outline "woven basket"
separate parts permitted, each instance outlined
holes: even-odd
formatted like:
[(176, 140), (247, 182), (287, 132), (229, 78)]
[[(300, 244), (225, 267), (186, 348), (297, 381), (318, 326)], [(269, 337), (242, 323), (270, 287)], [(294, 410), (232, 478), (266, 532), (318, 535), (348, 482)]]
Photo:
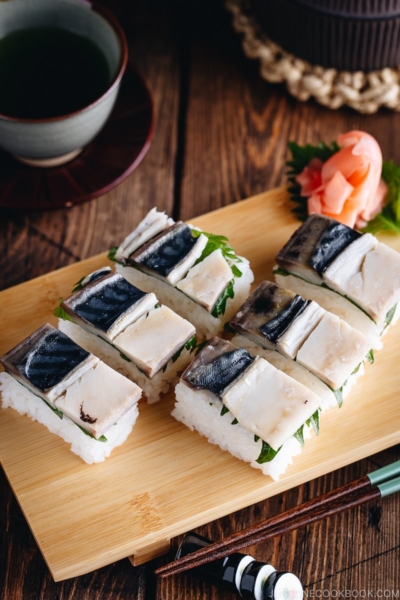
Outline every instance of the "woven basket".
[(236, 32), (242, 35), (242, 45), (247, 58), (260, 60), (260, 74), (266, 80), (273, 83), (285, 83), (288, 90), (293, 96), (302, 101), (306, 101), (311, 97), (321, 104), (331, 109), (337, 109), (344, 105), (349, 106), (360, 113), (369, 114), (375, 113), (382, 106), (396, 111), (400, 110), (400, 68), (385, 68), (369, 72), (340, 70), (312, 64), (291, 54), (267, 37), (254, 15), (251, 6), (247, 0), (227, 0), (226, 7), (233, 15), (233, 26)]

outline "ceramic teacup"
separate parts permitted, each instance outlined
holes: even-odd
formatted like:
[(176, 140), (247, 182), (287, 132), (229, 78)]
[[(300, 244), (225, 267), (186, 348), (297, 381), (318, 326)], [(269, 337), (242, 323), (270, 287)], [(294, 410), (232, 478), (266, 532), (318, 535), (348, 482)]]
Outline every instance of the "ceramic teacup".
[[(103, 94), (89, 104), (68, 114), (45, 118), (26, 118), (15, 115), (0, 114), (0, 147), (9, 152), (20, 160), (34, 166), (50, 167), (59, 165), (73, 159), (99, 132), (106, 122), (114, 106), (119, 90), (122, 77), (126, 67), (128, 56), (127, 44), (123, 31), (114, 17), (100, 6), (86, 0), (8, 0), (0, 3), (0, 40), (9, 34), (22, 30), (38, 28), (61, 28), (86, 38), (96, 45), (106, 59), (110, 75), (108, 86)], [(0, 79), (0, 94), (2, 84)]]

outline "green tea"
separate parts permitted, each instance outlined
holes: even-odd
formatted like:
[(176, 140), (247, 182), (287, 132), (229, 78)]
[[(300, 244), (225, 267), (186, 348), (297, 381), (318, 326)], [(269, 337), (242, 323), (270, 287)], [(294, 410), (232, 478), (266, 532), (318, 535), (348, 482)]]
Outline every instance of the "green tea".
[(111, 75), (107, 60), (99, 48), (88, 39), (70, 31), (54, 27), (43, 27), (15, 31), (0, 39), (0, 113), (14, 117), (34, 119), (50, 118), (69, 114), (90, 104), (101, 96), (107, 89), (111, 81)]

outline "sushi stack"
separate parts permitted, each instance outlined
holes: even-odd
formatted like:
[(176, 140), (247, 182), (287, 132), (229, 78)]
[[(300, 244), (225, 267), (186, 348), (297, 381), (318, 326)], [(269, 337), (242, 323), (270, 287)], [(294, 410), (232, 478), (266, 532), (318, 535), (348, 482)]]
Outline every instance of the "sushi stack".
[(263, 281), (230, 322), (230, 328), (239, 333), (232, 339), (235, 345), (244, 347), (253, 352), (257, 352), (268, 360), (272, 351), (278, 352), (287, 359), (293, 360), (323, 382), (335, 396), (340, 407), (355, 380), (361, 372), (365, 360), (373, 356), (368, 339), (360, 332), (335, 315), (326, 311), (314, 301), (304, 299), (300, 296), (272, 282)]
[(82, 280), (70, 297), (64, 300), (55, 312), (59, 318), (59, 328), (81, 346), (139, 385), (150, 403), (158, 401), (161, 393), (165, 393), (190, 361), (192, 352), (197, 343), (194, 326), (164, 305), (160, 305), (154, 293), (146, 293), (131, 284), (122, 276), (112, 272), (109, 267), (95, 272)]
[(311, 428), (318, 434), (320, 412), (337, 403), (341, 405), (352, 384), (361, 373), (366, 359), (373, 363), (373, 350), (382, 348), (381, 336), (400, 314), (400, 255), (369, 234), (361, 234), (331, 219), (314, 214), (294, 234), (277, 256), (277, 266), (274, 270), (277, 283), (264, 281), (230, 321), (229, 328), (235, 335), (231, 343), (213, 338), (185, 372), (176, 388), (176, 403), (173, 416), (221, 447), (277, 480), (300, 449)]
[(137, 227), (120, 245), (110, 253), (109, 257), (117, 262), (117, 272), (123, 275), (130, 283), (147, 292), (154, 292), (160, 301), (193, 324), (199, 336), (205, 338), (221, 333), (224, 325), (237, 310), (247, 297), (254, 278), (248, 260), (237, 255), (225, 237), (203, 232), (181, 222), (175, 222), (165, 214), (153, 208)]
[(0, 385), (3, 407), (12, 407), (20, 413), (25, 414), (45, 425), (50, 431), (58, 435), (71, 444), (71, 450), (87, 463), (102, 462), (115, 447), (124, 443), (137, 419), (138, 413), (138, 402), (141, 396), (141, 389), (134, 383), (112, 369), (96, 357), (78, 345), (67, 336), (47, 323), (36, 331), (0, 359), (6, 372), (0, 374)]
[(185, 371), (176, 387), (176, 403), (172, 415), (191, 429), (195, 429), (212, 443), (217, 444), (238, 458), (250, 463), (252, 467), (261, 469), (263, 473), (277, 479), (291, 461), (293, 456), (300, 452), (304, 438), (312, 426), (318, 433), (321, 398), (309, 388), (275, 367), (265, 359), (235, 346), (231, 342), (214, 337), (204, 347)]
[(274, 271), (277, 283), (308, 299), (314, 300), (327, 310), (335, 314), (360, 331), (369, 339), (373, 348), (377, 349), (381, 348), (381, 337), (389, 325), (394, 324), (400, 315), (400, 255), (369, 233), (362, 234), (332, 219), (319, 215), (312, 215), (293, 235), (276, 256), (277, 266)]

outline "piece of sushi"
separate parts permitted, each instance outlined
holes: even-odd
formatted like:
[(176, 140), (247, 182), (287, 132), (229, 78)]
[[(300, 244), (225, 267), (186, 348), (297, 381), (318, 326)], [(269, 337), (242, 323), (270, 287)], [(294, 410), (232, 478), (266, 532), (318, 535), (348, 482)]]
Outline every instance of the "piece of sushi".
[(122, 444), (130, 433), (138, 415), (137, 405), (142, 393), (140, 387), (112, 369), (96, 357), (78, 345), (66, 335), (49, 324), (45, 324), (0, 359), (6, 372), (0, 374), (0, 383), (3, 407), (11, 407), (39, 422), (71, 444), (71, 450), (82, 458), (87, 463), (100, 462), (109, 456), (114, 447)]
[(274, 277), (277, 284), (290, 290), (306, 299), (314, 301), (327, 311), (334, 314), (362, 333), (368, 339), (372, 349), (377, 350), (382, 349), (382, 336), (387, 329), (382, 330), (366, 313), (346, 298), (324, 286), (315, 285), (304, 280), (297, 276), (286, 273), (277, 268), (274, 273)]
[(333, 390), (340, 404), (360, 371), (360, 367), (371, 353), (369, 341), (358, 331), (331, 313), (327, 312), (314, 301), (306, 300), (290, 291), (269, 281), (263, 281), (243, 305), (229, 323), (230, 328), (264, 348), (277, 351), (287, 358), (292, 359), (307, 369)]
[(352, 302), (369, 316), (376, 325), (376, 333), (381, 334), (387, 326), (398, 318), (400, 312), (397, 308), (400, 298), (400, 255), (368, 233), (362, 234), (328, 217), (314, 214), (309, 217), (279, 252), (276, 259), (279, 268), (274, 271), (281, 275), (291, 274), (317, 286), (324, 286)]
[(196, 430), (223, 449), (277, 479), (284, 471), (294, 455), (300, 452), (301, 447), (312, 426), (318, 433), (319, 423), (320, 397), (298, 381), (284, 373), (262, 358), (253, 355), (243, 348), (238, 348), (230, 342), (214, 337), (203, 348), (185, 371), (176, 387), (176, 403), (172, 415), (190, 428)]
[(236, 347), (244, 348), (253, 355), (262, 357), (278, 369), (282, 371), (309, 389), (314, 393), (319, 396), (321, 402), (320, 406), (321, 412), (337, 405), (337, 399), (332, 389), (312, 373), (296, 361), (287, 358), (274, 350), (263, 348), (247, 337), (240, 334), (235, 334), (231, 341)]
[(227, 238), (203, 232), (181, 222), (175, 222), (164, 214), (153, 208), (139, 225), (121, 244), (118, 248), (111, 251), (109, 257), (117, 262), (116, 270), (126, 278), (130, 283), (147, 292), (154, 292), (161, 302), (194, 324), (199, 337), (207, 338), (222, 332), (224, 325), (247, 297), (254, 277), (246, 258), (238, 256), (228, 244)]
[(158, 401), (161, 393), (167, 392), (170, 386), (191, 359), (191, 352), (196, 344), (195, 330), (194, 326), (167, 307), (159, 304), (155, 294), (143, 292), (131, 284), (120, 274), (101, 271), (98, 278), (98, 271), (83, 279), (74, 293), (62, 302), (55, 314), (60, 317), (59, 328), (84, 348), (99, 357), (113, 368), (133, 380), (141, 387), (149, 403)]

